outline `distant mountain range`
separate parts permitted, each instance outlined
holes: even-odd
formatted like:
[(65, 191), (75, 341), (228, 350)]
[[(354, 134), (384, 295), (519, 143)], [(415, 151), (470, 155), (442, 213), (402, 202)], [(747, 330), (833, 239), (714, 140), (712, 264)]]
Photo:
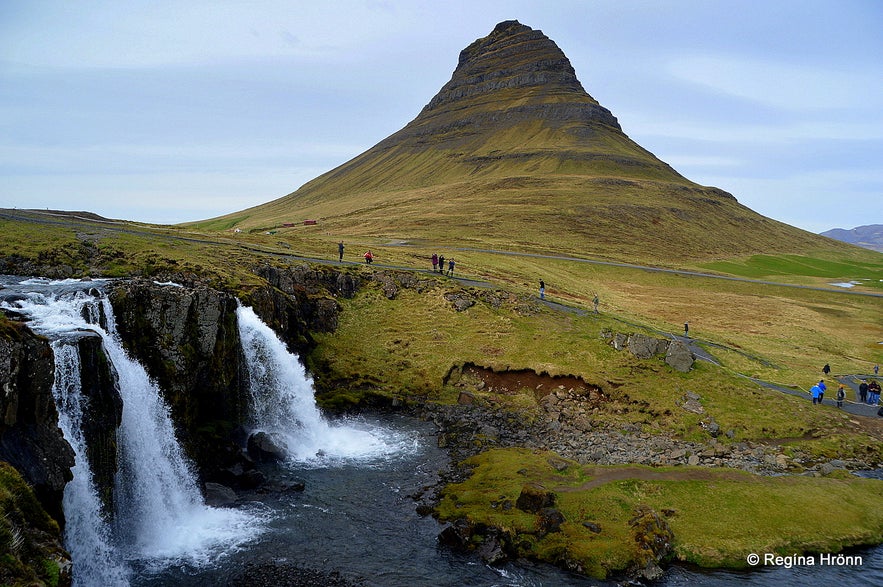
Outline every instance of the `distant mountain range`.
[(837, 228), (821, 233), (821, 235), (837, 240), (880, 252), (883, 252), (883, 225), (879, 224), (861, 226), (851, 229), (843, 229)]

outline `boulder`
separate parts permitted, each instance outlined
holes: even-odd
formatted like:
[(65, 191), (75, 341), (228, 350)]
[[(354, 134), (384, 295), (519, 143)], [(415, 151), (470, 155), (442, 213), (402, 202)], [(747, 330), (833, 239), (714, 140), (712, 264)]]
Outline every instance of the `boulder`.
[(556, 499), (555, 493), (546, 489), (541, 485), (534, 483), (529, 483), (524, 485), (515, 504), (517, 508), (523, 511), (531, 513), (537, 513), (545, 508), (549, 508), (555, 505)]
[(278, 462), (286, 460), (288, 456), (288, 449), (287, 445), (282, 437), (276, 434), (260, 431), (249, 436), (247, 443), (248, 454), (258, 462)]
[(666, 355), (665, 362), (677, 371), (684, 372), (689, 372), (692, 368), (694, 361), (694, 356), (687, 345), (679, 341), (673, 341), (669, 346), (668, 351)]

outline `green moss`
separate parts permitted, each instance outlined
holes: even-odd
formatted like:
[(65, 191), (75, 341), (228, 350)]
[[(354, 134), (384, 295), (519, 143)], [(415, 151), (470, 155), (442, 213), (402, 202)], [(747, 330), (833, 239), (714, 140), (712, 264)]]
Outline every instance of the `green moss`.
[[(826, 478), (794, 477), (762, 477), (735, 470), (686, 467), (653, 468), (636, 466), (606, 467), (582, 467), (572, 462), (564, 473), (549, 464), (554, 454), (517, 449), (499, 449), (485, 452), (465, 462), (474, 469), (468, 481), (446, 487), (437, 511), (442, 520), (464, 519), (512, 533), (523, 555), (558, 564), (577, 565), (593, 577), (604, 578), (646, 561), (647, 553), (638, 546), (633, 521), (638, 510), (664, 513), (675, 538), (674, 555), (677, 559), (708, 567), (745, 567), (745, 556), (752, 552), (836, 552), (846, 547), (883, 542), (883, 514), (877, 506), (883, 493), (883, 482), (843, 475)], [(495, 505), (505, 498), (515, 501), (525, 483), (539, 484), (556, 493), (556, 506), (567, 520), (560, 532), (537, 535), (537, 516), (514, 508), (506, 510)], [(590, 525), (601, 527), (601, 533), (592, 532)], [(652, 540), (653, 536), (637, 536), (644, 540)]]

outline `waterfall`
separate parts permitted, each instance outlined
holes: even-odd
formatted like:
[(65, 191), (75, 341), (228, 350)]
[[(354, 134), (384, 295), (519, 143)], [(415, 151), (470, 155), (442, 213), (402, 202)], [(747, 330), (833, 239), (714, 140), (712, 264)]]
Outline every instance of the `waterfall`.
[[(2, 305), (27, 315), (31, 329), (51, 339), (57, 363), (54, 389), (62, 430), (77, 454), (74, 479), (65, 489), (64, 506), (67, 525), (65, 542), (74, 559), (74, 580), (77, 585), (127, 585), (127, 563), (135, 564), (149, 572), (171, 565), (205, 565), (257, 536), (262, 530), (262, 519), (253, 512), (208, 507), (204, 503), (194, 475), (175, 436), (168, 409), (158, 388), (140, 364), (126, 355), (116, 331), (112, 308), (108, 300), (94, 288), (90, 288), (99, 300), (66, 282), (62, 287), (39, 283), (22, 298)], [(79, 376), (79, 356), (71, 339), (85, 329), (101, 336), (104, 350), (117, 372), (119, 391), (123, 401), (122, 421), (117, 433), (118, 470), (115, 482), (113, 523), (109, 526), (104, 518), (85, 453), (80, 420), (82, 413)], [(108, 328), (102, 328), (97, 319), (102, 309)]]
[(53, 391), (59, 414), (59, 426), (75, 453), (75, 465), (73, 469), (73, 478), (65, 488), (63, 500), (66, 521), (65, 532), (65, 543), (75, 564), (74, 577), (76, 585), (127, 585), (128, 569), (113, 544), (109, 527), (102, 513), (100, 501), (86, 453), (86, 444), (81, 425), (83, 416), (83, 406), (80, 383), (80, 358), (78, 347), (56, 339), (52, 344), (55, 360), (55, 376)]
[(342, 460), (366, 461), (396, 454), (414, 447), (415, 439), (399, 436), (387, 430), (369, 425), (363, 421), (347, 420), (332, 423), (322, 416), (315, 402), (313, 384), (296, 356), (291, 354), (273, 330), (262, 321), (251, 308), (240, 305), (237, 311), (238, 325), (248, 372), (252, 407), (252, 425), (255, 430), (267, 432), (284, 439), (291, 458), (302, 463), (324, 464)]

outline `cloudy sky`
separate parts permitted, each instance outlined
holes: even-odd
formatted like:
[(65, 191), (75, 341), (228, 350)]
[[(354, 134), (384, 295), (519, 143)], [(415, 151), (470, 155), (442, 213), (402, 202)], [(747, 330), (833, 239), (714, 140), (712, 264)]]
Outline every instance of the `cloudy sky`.
[(883, 222), (883, 2), (876, 0), (548, 0), (411, 0), (242, 0), (3, 0), (0, 4), (0, 206), (94, 211), (109, 217), (164, 223), (208, 218), (275, 199), (366, 150), (410, 121), (452, 75), (460, 50), (504, 20), (515, 19), (546, 34), (566, 53), (585, 89), (618, 118), (626, 134), (693, 181), (722, 188), (762, 214), (814, 232)]

